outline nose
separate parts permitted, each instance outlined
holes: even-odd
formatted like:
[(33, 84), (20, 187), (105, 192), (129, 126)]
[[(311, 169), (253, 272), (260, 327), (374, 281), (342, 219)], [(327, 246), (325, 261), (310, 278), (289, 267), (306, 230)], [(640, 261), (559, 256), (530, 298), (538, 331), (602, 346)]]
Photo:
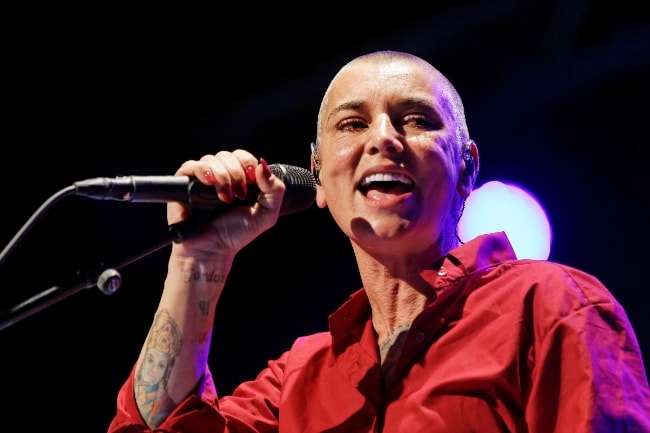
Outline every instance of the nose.
[(403, 151), (404, 147), (402, 142), (400, 139), (401, 135), (392, 122), (390, 116), (385, 114), (378, 117), (370, 129), (370, 135), (367, 142), (367, 152), (372, 154), (381, 153), (399, 153)]

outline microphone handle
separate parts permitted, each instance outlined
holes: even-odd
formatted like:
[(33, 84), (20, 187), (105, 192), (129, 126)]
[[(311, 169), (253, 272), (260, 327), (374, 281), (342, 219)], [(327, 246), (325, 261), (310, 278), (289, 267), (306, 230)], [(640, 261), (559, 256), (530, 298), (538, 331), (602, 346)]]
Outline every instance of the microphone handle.
[[(314, 204), (316, 196), (316, 181), (312, 173), (304, 168), (283, 164), (272, 164), (268, 166), (273, 174), (285, 184), (286, 189), (280, 211), (280, 215), (304, 211)], [(227, 207), (238, 204), (245, 205), (251, 205), (255, 203), (259, 194), (259, 190), (256, 185), (248, 184), (247, 189), (247, 195), (245, 199), (236, 201), (231, 204), (224, 203), (217, 196), (214, 186), (203, 184), (195, 179), (191, 179), (186, 194), (186, 200), (192, 209), (217, 209), (223, 207)]]
[[(260, 190), (254, 185), (249, 184), (246, 198), (230, 204), (221, 201), (216, 194), (215, 187), (211, 185), (205, 185), (198, 181), (187, 176), (166, 175), (168, 176), (123, 176), (115, 178), (94, 178), (74, 183), (75, 194), (96, 199), (151, 203), (177, 202), (186, 203), (193, 209), (208, 210), (214, 210), (239, 204), (244, 205), (252, 205), (257, 199)], [(303, 168), (282, 164), (271, 164), (268, 168), (285, 184), (286, 189), (280, 213), (285, 214), (305, 210), (315, 202), (316, 190), (316, 182), (311, 172)]]

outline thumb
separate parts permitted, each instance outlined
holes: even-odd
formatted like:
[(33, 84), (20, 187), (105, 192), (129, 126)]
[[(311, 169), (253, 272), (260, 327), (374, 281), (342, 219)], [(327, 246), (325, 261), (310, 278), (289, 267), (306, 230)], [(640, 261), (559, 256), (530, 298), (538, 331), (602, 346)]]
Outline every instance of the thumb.
[(257, 184), (260, 192), (257, 202), (260, 211), (270, 211), (279, 214), (286, 189), (286, 186), (281, 179), (275, 176), (268, 164), (264, 158), (260, 158), (260, 162), (256, 168), (256, 172), (255, 172)]

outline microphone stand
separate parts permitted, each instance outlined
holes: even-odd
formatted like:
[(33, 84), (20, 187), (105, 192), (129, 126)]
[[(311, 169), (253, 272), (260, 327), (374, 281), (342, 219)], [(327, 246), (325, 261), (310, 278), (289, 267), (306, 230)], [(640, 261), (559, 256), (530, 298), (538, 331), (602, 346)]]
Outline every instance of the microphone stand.
[(122, 278), (118, 270), (159, 250), (170, 244), (172, 240), (170, 239), (153, 246), (112, 267), (102, 264), (86, 272), (80, 272), (84, 280), (68, 286), (53, 286), (30, 298), (0, 313), (0, 331), (20, 321), (85, 289), (96, 287), (107, 296), (116, 292), (122, 284)]
[[(181, 242), (193, 234), (211, 218), (213, 213), (203, 211), (194, 213), (192, 217), (173, 225), (169, 226), (168, 238), (112, 267), (100, 264), (84, 272), (79, 272), (82, 281), (77, 282), (67, 286), (53, 286), (32, 297), (27, 299), (0, 313), (0, 331), (85, 289), (96, 287), (105, 294), (109, 295), (115, 293), (121, 285), (122, 279), (118, 270), (151, 254), (163, 248), (173, 242)], [(76, 193), (76, 187), (72, 185), (61, 190), (44, 202), (13, 238), (0, 254), (0, 266), (8, 255), (25, 236), (28, 231), (42, 216), (54, 204), (65, 197)]]

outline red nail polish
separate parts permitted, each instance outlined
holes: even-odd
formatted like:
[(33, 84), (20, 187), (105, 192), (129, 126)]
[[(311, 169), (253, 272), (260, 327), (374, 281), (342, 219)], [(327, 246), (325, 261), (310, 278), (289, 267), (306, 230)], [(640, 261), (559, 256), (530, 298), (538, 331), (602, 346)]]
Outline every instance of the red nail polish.
[(247, 166), (245, 169), (246, 176), (248, 184), (249, 183), (255, 183), (255, 167), (251, 166)]
[(268, 164), (264, 158), (260, 158), (260, 162), (263, 168), (264, 172), (264, 174), (267, 176), (265, 177), (270, 177), (272, 174)]
[(244, 182), (237, 182), (232, 186), (234, 194), (235, 197), (242, 200), (246, 198), (247, 192), (247, 184)]
[(209, 183), (210, 184), (214, 184), (216, 183), (216, 179), (212, 172), (208, 170), (204, 172), (204, 177)]
[(224, 185), (218, 194), (219, 198), (223, 201), (227, 203), (232, 203), (233, 199), (233, 194), (232, 189), (230, 185)]

